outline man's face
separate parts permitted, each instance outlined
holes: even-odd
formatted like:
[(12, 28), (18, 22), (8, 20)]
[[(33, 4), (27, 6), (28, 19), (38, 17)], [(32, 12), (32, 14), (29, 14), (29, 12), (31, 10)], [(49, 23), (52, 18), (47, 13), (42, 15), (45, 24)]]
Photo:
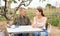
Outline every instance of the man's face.
[(24, 16), (26, 15), (26, 10), (24, 9), (23, 8), (20, 12), (21, 15)]

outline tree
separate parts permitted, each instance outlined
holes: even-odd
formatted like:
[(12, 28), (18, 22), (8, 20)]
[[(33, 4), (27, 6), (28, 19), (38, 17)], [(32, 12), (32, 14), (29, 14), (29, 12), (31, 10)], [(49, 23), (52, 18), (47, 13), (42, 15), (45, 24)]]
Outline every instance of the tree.
[(46, 7), (49, 8), (56, 8), (56, 7), (50, 4), (47, 4)]
[[(19, 4), (19, 6), (16, 8), (16, 10), (14, 11), (14, 15), (11, 16), (11, 17), (7, 15), (10, 12), (10, 6), (12, 2), (17, 3), (17, 1), (16, 0), (3, 0), (5, 3), (4, 13), (3, 14), (0, 14), (0, 15), (4, 16), (6, 18), (6, 20), (10, 20), (11, 17), (14, 17), (16, 12), (19, 8), (22, 5), (27, 6), (32, 2), (32, 0), (18, 0), (18, 1), (21, 1), (21, 3)], [(45, 0), (40, 0), (40, 1), (45, 1)], [(28, 3), (29, 2), (29, 3)], [(10, 18), (9, 17), (10, 17)]]
[[(0, 15), (4, 16), (6, 18), (7, 22), (7, 24), (11, 23), (9, 22), (13, 16), (13, 19), (15, 15), (17, 10), (18, 10), (21, 5), (28, 6), (31, 2), (33, 0), (19, 0), (17, 1), (22, 1), (21, 2), (14, 12), (12, 16), (10, 15), (9, 17), (10, 10), (10, 6), (12, 2), (16, 3), (18, 2), (15, 0), (2, 0), (5, 2), (5, 6), (3, 10), (5, 11), (1, 14), (0, 12)], [(28, 3), (27, 4), (27, 2), (28, 2)], [(2, 6), (1, 5), (1, 7), (2, 7)], [(2, 11), (2, 8), (1, 9)]]
[(42, 1), (42, 2), (47, 0), (40, 0), (38, 1)]
[[(10, 6), (12, 2), (16, 3), (18, 2), (15, 0), (3, 0), (5, 3), (4, 13), (0, 15), (3, 15), (8, 21), (9, 19), (6, 14), (10, 12)], [(22, 1), (21, 2), (15, 11), (15, 12), (13, 16), (14, 16), (16, 12), (19, 8), (21, 5), (28, 6), (31, 2), (33, 0), (19, 0), (17, 1)], [(24, 4), (27, 2), (29, 1), (29, 3), (28, 4)]]
[(51, 4), (47, 4), (46, 7), (50, 8), (52, 5)]

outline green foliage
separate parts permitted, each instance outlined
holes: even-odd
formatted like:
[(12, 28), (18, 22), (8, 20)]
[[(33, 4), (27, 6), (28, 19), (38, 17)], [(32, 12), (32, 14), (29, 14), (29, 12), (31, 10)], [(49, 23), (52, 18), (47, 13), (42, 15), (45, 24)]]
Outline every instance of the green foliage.
[[(17, 1), (15, 0), (8, 0), (11, 2), (17, 3)], [(4, 1), (6, 0), (2, 0)]]
[(48, 21), (51, 25), (56, 26), (60, 25), (59, 24), (59, 18), (51, 18), (53, 19), (48, 19)]
[(60, 13), (56, 12), (58, 13), (52, 13), (51, 15), (47, 15), (51, 17), (48, 17), (48, 22), (54, 26), (59, 26), (59, 19), (60, 21), (59, 15)]
[(40, 0), (38, 1), (42, 1), (42, 2), (47, 0)]
[(35, 13), (35, 9), (33, 9), (29, 8), (27, 11), (27, 15), (32, 21), (33, 19), (33, 18), (35, 15), (34, 11)]
[(52, 5), (50, 4), (48, 4), (45, 6), (50, 8)]
[(32, 20), (34, 19), (32, 18), (36, 15), (33, 13), (28, 13), (27, 16)]
[[(45, 13), (47, 18), (48, 18), (47, 22), (54, 26), (57, 26), (58, 28), (59, 24), (60, 16), (59, 18), (60, 14), (60, 13), (56, 12), (52, 12), (50, 13)], [(36, 11), (33, 9), (31, 10), (30, 8), (27, 12), (28, 17), (32, 20), (33, 20), (33, 18), (35, 15), (35, 13), (32, 13)]]
[[(49, 23), (54, 26), (59, 26), (60, 24), (59, 25), (60, 21), (60, 12), (58, 13), (59, 12), (54, 12), (50, 11), (52, 12), (45, 12), (45, 14), (48, 19), (48, 23)], [(28, 10), (27, 8), (27, 16), (29, 17), (32, 22), (33, 20), (33, 18), (35, 15), (36, 10), (35, 12), (36, 9), (33, 9), (29, 8)], [(0, 17), (0, 21), (4, 21), (6, 19), (4, 17)], [(13, 11), (11, 11), (10, 14), (13, 14), (11, 12)], [(19, 14), (15, 15), (18, 16), (18, 15)]]
[(50, 4), (47, 4), (46, 7), (51, 8), (56, 8), (56, 7)]
[(0, 16), (0, 21), (2, 21), (7, 20), (2, 16)]
[(51, 6), (53, 8), (57, 8), (55, 6)]

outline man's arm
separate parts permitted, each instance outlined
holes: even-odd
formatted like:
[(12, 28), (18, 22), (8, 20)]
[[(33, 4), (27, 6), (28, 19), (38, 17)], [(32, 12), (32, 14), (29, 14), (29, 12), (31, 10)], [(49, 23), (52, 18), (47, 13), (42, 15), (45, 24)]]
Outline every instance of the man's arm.
[(28, 25), (31, 25), (31, 22), (29, 18), (27, 16), (28, 20)]
[(16, 17), (13, 22), (14, 25), (18, 24), (17, 23), (17, 17)]

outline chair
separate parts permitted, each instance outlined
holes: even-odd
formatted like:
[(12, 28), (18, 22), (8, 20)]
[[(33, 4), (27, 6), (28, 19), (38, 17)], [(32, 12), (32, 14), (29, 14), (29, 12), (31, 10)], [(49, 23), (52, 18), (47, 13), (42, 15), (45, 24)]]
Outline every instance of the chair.
[[(48, 36), (50, 36), (51, 28), (51, 24), (50, 23), (46, 23), (46, 26), (45, 26), (48, 33)], [(40, 33), (41, 35), (41, 32)]]
[[(51, 24), (50, 23), (46, 23), (46, 26), (45, 26), (48, 33), (48, 36), (50, 36), (51, 28)], [(32, 36), (32, 33), (30, 33), (30, 36)], [(41, 35), (41, 32), (40, 33)]]
[(48, 36), (50, 36), (51, 28), (51, 24), (49, 23), (46, 24), (46, 29), (48, 33)]

